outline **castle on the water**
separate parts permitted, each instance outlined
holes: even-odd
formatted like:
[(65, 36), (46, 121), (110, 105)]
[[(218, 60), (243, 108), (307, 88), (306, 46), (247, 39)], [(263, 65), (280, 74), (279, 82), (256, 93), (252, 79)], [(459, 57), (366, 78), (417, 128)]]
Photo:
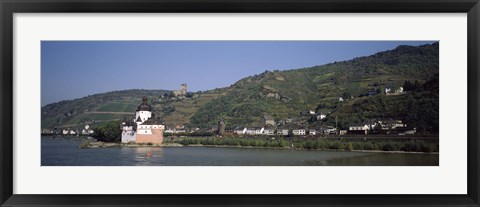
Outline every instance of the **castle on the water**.
[(161, 144), (163, 141), (163, 134), (165, 129), (165, 125), (160, 119), (153, 117), (152, 112), (152, 107), (146, 102), (148, 101), (147, 97), (143, 97), (142, 102), (138, 107), (135, 113), (135, 117), (132, 122), (126, 123), (122, 123), (122, 143), (133, 143), (142, 144), (140, 143), (149, 144)]

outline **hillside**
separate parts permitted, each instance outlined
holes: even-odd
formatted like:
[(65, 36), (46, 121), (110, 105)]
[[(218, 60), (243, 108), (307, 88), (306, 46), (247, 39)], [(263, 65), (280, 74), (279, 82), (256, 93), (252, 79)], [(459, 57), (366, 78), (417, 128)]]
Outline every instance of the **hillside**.
[(186, 124), (199, 107), (219, 96), (219, 93), (211, 92), (204, 92), (206, 93), (197, 92), (198, 98), (182, 100), (173, 100), (165, 101), (162, 97), (165, 93), (169, 94), (172, 91), (162, 90), (153, 90), (133, 89), (131, 90), (126, 90), (97, 94), (77, 99), (57, 102), (42, 107), (42, 128), (69, 128), (73, 129), (78, 128), (82, 128), (86, 124), (94, 126), (102, 122), (132, 119), (136, 109), (144, 96), (148, 97), (150, 105), (152, 105), (154, 110), (154, 115), (162, 118), (165, 122), (173, 124)]
[[(410, 46), (400, 46), (395, 49), (379, 53), (366, 57), (361, 57), (351, 60), (307, 68), (284, 71), (267, 71), (263, 73), (245, 78), (232, 85), (227, 94), (205, 105), (192, 117), (191, 125), (205, 127), (214, 125), (217, 120), (224, 119), (228, 126), (259, 126), (263, 114), (272, 115), (276, 120), (293, 119), (298, 119), (301, 113), (311, 110), (324, 113), (331, 113), (325, 124), (332, 124), (332, 117), (338, 114), (345, 118), (345, 112), (362, 105), (370, 104), (368, 99), (377, 98), (376, 96), (371, 97), (357, 98), (371, 90), (384, 91), (385, 87), (398, 87), (403, 85), (406, 80), (415, 81), (422, 83), (438, 77), (439, 57), (439, 44), (435, 43), (416, 47)], [(377, 117), (354, 114), (350, 114), (358, 118), (349, 120), (345, 125)], [(397, 118), (405, 118), (405, 114), (401, 115), (383, 112), (382, 117)], [(339, 101), (340, 96), (355, 97), (351, 100), (346, 100), (347, 104)], [(401, 97), (383, 97), (391, 102), (395, 102), (395, 98), (401, 99)], [(304, 121), (299, 121), (298, 124), (309, 125)], [(438, 123), (438, 100), (436, 107)], [(362, 104), (359, 101), (368, 101)]]
[[(412, 126), (418, 126), (429, 131), (438, 131), (438, 93), (439, 47), (438, 43), (416, 47), (410, 46), (400, 46), (392, 50), (382, 52), (366, 57), (359, 57), (352, 60), (332, 63), (320, 66), (282, 71), (268, 71), (241, 79), (229, 87), (195, 93), (199, 97), (181, 100), (167, 101), (160, 99), (164, 93), (171, 93), (164, 90), (134, 90), (118, 91), (94, 95), (78, 99), (50, 104), (42, 108), (42, 128), (64, 127), (77, 127), (84, 123), (98, 123), (111, 120), (119, 120), (131, 117), (144, 96), (148, 96), (155, 115), (162, 118), (168, 126), (183, 124), (192, 127), (208, 128), (214, 127), (219, 120), (223, 119), (229, 128), (239, 126), (262, 126), (261, 117), (265, 114), (272, 115), (277, 122), (283, 120), (293, 120), (293, 124), (307, 126), (335, 125), (335, 116), (340, 127), (344, 128), (353, 123), (364, 122), (374, 119), (402, 119)], [(383, 93), (386, 87), (394, 89), (404, 85), (406, 80), (417, 83), (416, 88), (400, 96), (387, 96)], [(301, 114), (310, 110), (328, 115), (326, 119), (320, 121)], [(345, 101), (339, 101), (339, 97), (343, 97)], [(373, 91), (379, 93), (367, 95)]]

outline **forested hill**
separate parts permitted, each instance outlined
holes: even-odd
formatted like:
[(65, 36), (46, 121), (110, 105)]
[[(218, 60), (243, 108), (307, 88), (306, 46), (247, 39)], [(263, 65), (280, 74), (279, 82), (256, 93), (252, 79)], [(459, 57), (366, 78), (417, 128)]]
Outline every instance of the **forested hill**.
[[(229, 87), (197, 93), (198, 98), (170, 101), (155, 101), (168, 90), (130, 90), (99, 94), (70, 101), (64, 101), (42, 107), (42, 127), (67, 126), (91, 120), (117, 120), (133, 113), (143, 97), (149, 97), (154, 108), (156, 116), (162, 117), (168, 125), (184, 124), (189, 127), (211, 128), (220, 120), (224, 120), (228, 128), (239, 126), (262, 126), (261, 117), (266, 114), (273, 116), (276, 121), (293, 120), (294, 124), (307, 126), (334, 125), (336, 116), (339, 127), (345, 128), (350, 124), (364, 122), (375, 119), (399, 119), (409, 122), (410, 126), (418, 126), (426, 130), (439, 130), (432, 125), (438, 125), (438, 97), (439, 43), (418, 46), (400, 46), (392, 50), (382, 52), (369, 56), (319, 66), (283, 71), (268, 71), (241, 79)], [(385, 88), (396, 89), (404, 84), (408, 81), (406, 94), (398, 96), (388, 96), (384, 94)], [(327, 114), (327, 119), (320, 121), (301, 114), (310, 111)], [(122, 112), (125, 114), (91, 113), (92, 111)], [(418, 110), (428, 106), (428, 113)], [(412, 110), (423, 114), (413, 115)], [(338, 101), (341, 96), (345, 101)]]
[[(405, 119), (408, 114), (407, 111), (399, 112), (392, 109), (386, 109), (386, 106), (372, 106), (366, 111), (349, 114), (342, 113), (356, 107), (353, 103), (383, 96), (389, 101), (397, 97), (391, 96), (385, 97), (383, 92), (386, 87), (397, 88), (404, 85), (405, 81), (417, 82), (416, 90), (420, 90), (424, 83), (436, 80), (438, 89), (439, 56), (439, 43), (418, 46), (400, 46), (392, 50), (382, 52), (366, 57), (359, 57), (348, 61), (336, 62), (320, 66), (286, 71), (269, 71), (242, 79), (231, 86), (226, 95), (206, 104), (191, 119), (191, 125), (205, 127), (213, 125), (216, 121), (223, 119), (229, 126), (261, 126), (261, 115), (266, 114), (272, 115), (277, 120), (298, 118), (302, 113), (310, 110), (331, 115), (325, 122), (310, 122), (300, 119), (296, 124), (309, 125), (334, 124), (334, 116), (338, 116), (339, 122), (344, 125), (368, 121), (372, 119), (381, 118)], [(432, 114), (438, 123), (438, 90), (434, 94), (423, 95), (427, 103), (422, 104), (408, 103), (412, 109), (421, 108), (426, 104), (437, 114)], [(372, 96), (366, 95), (373, 90), (380, 94)], [(343, 96), (344, 102), (338, 101)], [(409, 120), (415, 122), (419, 120)], [(371, 102), (367, 104), (375, 104)], [(396, 106), (404, 108), (400, 105)]]
[[(42, 115), (42, 128), (49, 128), (66, 126), (65, 128), (70, 126), (74, 127), (87, 122), (111, 120), (120, 120), (126, 113), (133, 114), (136, 108), (141, 102), (142, 96), (153, 97), (158, 97), (169, 91), (163, 90), (149, 90), (133, 89), (131, 90), (126, 90), (103, 93), (92, 95), (85, 97), (72, 100), (66, 100), (46, 105), (41, 109)], [(94, 113), (96, 112), (112, 112), (110, 113)]]

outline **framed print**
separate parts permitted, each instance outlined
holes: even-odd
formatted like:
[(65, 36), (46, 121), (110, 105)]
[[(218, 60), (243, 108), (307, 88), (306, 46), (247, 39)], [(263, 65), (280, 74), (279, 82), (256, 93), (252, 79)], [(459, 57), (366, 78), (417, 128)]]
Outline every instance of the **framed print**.
[(338, 2), (248, 1), (102, 1), (2, 1), (1, 62), (2, 66), (1, 115), (1, 206), (79, 205), (111, 206), (120, 205), (183, 206), (208, 205), (263, 206), (284, 205), (291, 206), (420, 205), (479, 206), (478, 175), (478, 47), (478, 1), (342, 1)]

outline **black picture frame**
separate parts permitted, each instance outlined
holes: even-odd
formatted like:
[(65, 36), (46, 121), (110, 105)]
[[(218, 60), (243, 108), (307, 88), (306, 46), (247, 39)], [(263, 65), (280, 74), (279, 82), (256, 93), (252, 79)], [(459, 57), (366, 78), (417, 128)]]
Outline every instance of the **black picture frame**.
[[(480, 206), (479, 197), (479, 137), (480, 127), (478, 123), (479, 113), (479, 46), (479, 20), (480, 6), (478, 0), (411, 0), (407, 1), (391, 0), (339, 0), (335, 1), (327, 0), (179, 0), (87, 0), (83, 1), (53, 0), (0, 0), (1, 20), (1, 48), (0, 52), (1, 74), (0, 112), (1, 116), (0, 168), (0, 206), (155, 206), (339, 206), (394, 206)], [(117, 12), (146, 13), (164, 12), (168, 13), (211, 12), (256, 13), (260, 12), (271, 13), (314, 13), (318, 12), (339, 13), (467, 13), (468, 23), (468, 158), (468, 193), (464, 195), (282, 195), (27, 195), (13, 194), (13, 118), (13, 53), (13, 13), (115, 13)]]

